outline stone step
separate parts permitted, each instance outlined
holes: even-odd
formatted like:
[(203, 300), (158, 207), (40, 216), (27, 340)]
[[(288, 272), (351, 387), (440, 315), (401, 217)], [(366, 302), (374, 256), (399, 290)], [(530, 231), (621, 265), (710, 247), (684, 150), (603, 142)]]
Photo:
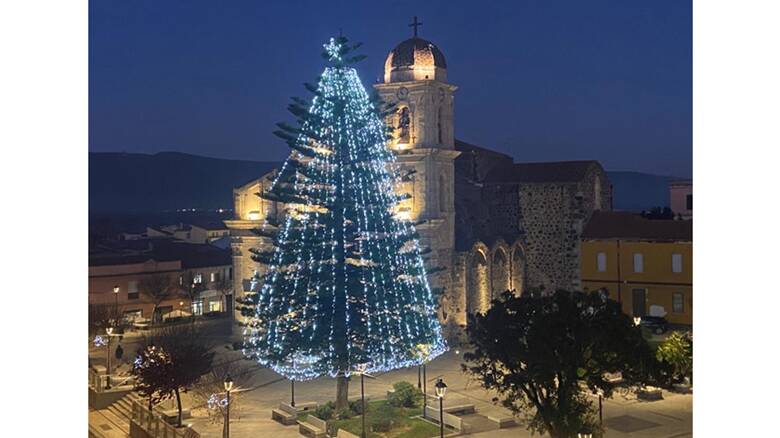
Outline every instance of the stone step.
[(114, 422), (118, 424), (125, 425), (129, 428), (130, 418), (126, 416), (124, 412), (118, 409), (114, 405), (110, 405), (107, 409), (101, 411), (105, 411), (106, 415), (107, 416), (111, 415), (110, 419)]
[(99, 410), (100, 414), (113, 426), (117, 429), (125, 433), (129, 433), (129, 422), (122, 415), (112, 411), (111, 408)]

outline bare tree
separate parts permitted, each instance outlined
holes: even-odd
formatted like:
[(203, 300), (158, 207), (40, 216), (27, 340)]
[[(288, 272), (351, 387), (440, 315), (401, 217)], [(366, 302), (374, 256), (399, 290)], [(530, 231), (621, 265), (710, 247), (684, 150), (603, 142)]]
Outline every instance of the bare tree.
[(139, 292), (152, 302), (154, 306), (152, 314), (152, 321), (156, 316), (156, 311), (160, 304), (167, 299), (174, 297), (176, 292), (173, 282), (169, 274), (160, 273), (144, 277), (139, 283)]
[(201, 278), (191, 271), (185, 271), (182, 276), (182, 283), (180, 287), (180, 295), (185, 298), (186, 298), (192, 303), (199, 299), (201, 294), (205, 289), (205, 285)]
[(224, 275), (220, 275), (220, 277), (213, 284), (213, 288), (219, 292), (221, 299), (225, 304), (225, 311), (230, 312), (234, 310), (226, 307), (231, 303), (227, 303), (225, 299), (227, 295), (232, 294), (233, 288), (232, 279)]
[(254, 371), (251, 365), (242, 360), (226, 360), (214, 364), (212, 371), (202, 377), (194, 387), (192, 393), (195, 400), (207, 410), (210, 419), (214, 424), (223, 424), (223, 438), (226, 434), (226, 420), (228, 408), (224, 384), (225, 378), (229, 375), (234, 382), (234, 388), (231, 392), (230, 403), (230, 418), (240, 418), (240, 410), (241, 392), (249, 387), (251, 376)]
[(89, 304), (88, 310), (89, 332), (90, 337), (104, 332), (109, 327), (117, 328), (121, 326), (122, 316), (118, 307), (114, 304)]

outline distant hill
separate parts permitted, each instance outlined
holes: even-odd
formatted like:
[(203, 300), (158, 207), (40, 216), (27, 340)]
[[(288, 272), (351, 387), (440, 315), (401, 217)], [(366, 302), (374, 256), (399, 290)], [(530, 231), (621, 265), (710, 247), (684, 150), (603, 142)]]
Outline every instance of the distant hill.
[[(222, 208), (229, 209), (233, 208), (232, 189), (261, 176), (280, 164), (276, 162), (260, 162), (244, 160), (230, 160), (205, 157), (173, 152), (165, 152), (155, 154), (89, 153), (89, 209), (91, 214), (148, 214), (187, 208), (211, 210)], [(639, 211), (657, 206), (669, 206), (668, 184), (674, 177), (623, 171), (609, 171), (608, 175), (613, 185), (613, 203), (615, 209)]]
[(657, 206), (669, 206), (669, 182), (679, 178), (668, 176), (661, 176), (645, 173), (626, 171), (607, 171), (608, 176), (613, 186), (613, 208), (617, 210), (638, 211), (650, 209)]
[(154, 154), (98, 153), (89, 153), (89, 213), (147, 213), (189, 208), (204, 209), (233, 208), (232, 189), (261, 176), (279, 164), (275, 162), (261, 162), (210, 158), (174, 152), (166, 152)]

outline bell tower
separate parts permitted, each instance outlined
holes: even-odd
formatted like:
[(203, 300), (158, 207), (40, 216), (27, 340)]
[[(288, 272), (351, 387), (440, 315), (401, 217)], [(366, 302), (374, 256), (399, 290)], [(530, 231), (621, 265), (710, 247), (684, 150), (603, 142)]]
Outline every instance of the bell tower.
[(420, 24), (415, 16), (413, 21), (409, 26), (414, 28), (413, 37), (398, 44), (387, 56), (384, 72), (384, 83), (373, 85), (385, 103), (394, 104), (396, 109), (386, 120), (393, 133), (389, 146), (397, 155), (397, 161), (404, 171), (414, 171), (402, 183), (398, 190), (413, 196), (400, 205), (398, 214), (415, 221), (424, 220), (422, 224), (417, 226), (422, 242), (434, 251), (428, 266), (442, 266), (450, 269), (439, 274), (431, 280), (432, 286), (448, 288), (450, 283), (450, 273), (453, 265), (455, 209), (454, 204), (454, 160), (461, 152), (454, 150), (454, 93), (458, 88), (447, 82), (447, 66), (443, 53), (436, 45), (417, 36)]

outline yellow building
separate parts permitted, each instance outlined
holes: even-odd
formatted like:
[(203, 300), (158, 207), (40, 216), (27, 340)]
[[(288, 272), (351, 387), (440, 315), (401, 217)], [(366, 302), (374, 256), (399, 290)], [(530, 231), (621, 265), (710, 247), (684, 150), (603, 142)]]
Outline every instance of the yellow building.
[(580, 252), (580, 277), (584, 291), (606, 289), (611, 298), (620, 302), (625, 313), (635, 316), (664, 316), (670, 323), (692, 325), (692, 221), (666, 220), (650, 220), (634, 214), (623, 212), (608, 212), (596, 211), (591, 218), (583, 231)]

